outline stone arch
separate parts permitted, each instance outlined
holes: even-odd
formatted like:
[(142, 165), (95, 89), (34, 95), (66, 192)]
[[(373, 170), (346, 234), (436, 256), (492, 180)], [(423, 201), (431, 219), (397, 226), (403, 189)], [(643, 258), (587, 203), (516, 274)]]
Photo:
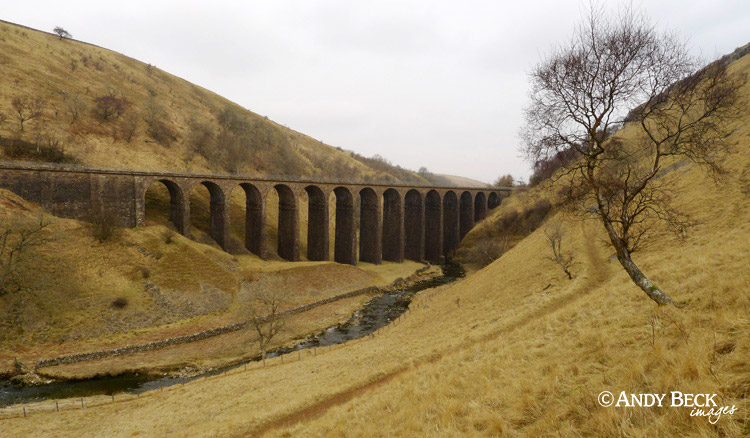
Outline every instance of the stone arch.
[(334, 262), (356, 265), (356, 229), (354, 211), (354, 199), (350, 190), (344, 187), (336, 187), (334, 191), (336, 202), (335, 231), (334, 252)]
[(424, 247), (424, 251), (425, 259), (431, 262), (441, 264), (444, 262), (443, 251), (443, 215), (442, 202), (439, 193), (435, 190), (430, 190), (425, 197), (425, 208), (424, 219), (425, 225), (424, 238), (425, 242)]
[(144, 219), (148, 216), (149, 204), (152, 204), (148, 199), (148, 191), (155, 185), (160, 184), (166, 188), (169, 195), (169, 211), (168, 216), (169, 220), (180, 234), (189, 237), (189, 209), (182, 188), (174, 181), (166, 179), (159, 179), (151, 182), (143, 193)]
[(486, 195), (482, 192), (478, 192), (475, 197), (474, 204), (474, 223), (478, 222), (486, 218), (487, 214), (487, 200)]
[(460, 201), (460, 233), (459, 235), (461, 241), (469, 231), (474, 227), (474, 223), (473, 199), (470, 192), (466, 191), (461, 194)]
[(491, 192), (488, 197), (488, 208), (491, 210), (495, 208), (500, 205), (501, 201), (501, 200), (497, 192)]
[(284, 184), (277, 184), (274, 187), (278, 195), (278, 251), (278, 255), (284, 259), (290, 261), (299, 261), (299, 218), (296, 195), (290, 187)]
[(259, 189), (251, 183), (242, 183), (239, 185), (243, 190), (246, 198), (245, 221), (245, 247), (254, 254), (263, 259), (266, 257), (265, 250), (265, 201)]
[(414, 189), (410, 189), (405, 196), (404, 227), (404, 240), (405, 244), (404, 253), (404, 258), (416, 261), (423, 261), (425, 253), (424, 240), (425, 223), (424, 204), (424, 199), (421, 193)]
[(360, 261), (378, 264), (382, 262), (382, 207), (380, 202), (380, 198), (372, 188), (364, 188), (359, 191), (360, 197), (360, 224), (359, 253)]
[(317, 186), (312, 185), (305, 187), (308, 197), (308, 218), (307, 241), (307, 259), (313, 261), (326, 261), (330, 259), (329, 250), (329, 205), (327, 195)]
[(218, 243), (221, 248), (227, 250), (229, 235), (229, 221), (227, 203), (227, 198), (221, 186), (214, 182), (210, 181), (202, 181), (191, 188), (190, 195), (192, 197), (197, 187), (202, 186), (208, 190), (209, 196), (208, 225), (208, 233), (213, 240)]
[(460, 240), (459, 223), (459, 203), (457, 195), (454, 191), (447, 191), (443, 198), (443, 251), (446, 260), (450, 260), (453, 256)]
[(383, 225), (382, 238), (382, 256), (383, 260), (398, 262), (402, 262), (404, 258), (404, 246), (403, 207), (400, 194), (394, 188), (389, 188), (383, 192), (383, 217), (382, 221)]

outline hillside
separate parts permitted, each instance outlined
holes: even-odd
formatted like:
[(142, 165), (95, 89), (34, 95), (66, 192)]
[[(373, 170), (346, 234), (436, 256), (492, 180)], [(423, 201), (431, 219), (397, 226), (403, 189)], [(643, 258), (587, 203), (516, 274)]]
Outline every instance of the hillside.
[(437, 174), (437, 176), (441, 177), (449, 181), (451, 185), (454, 185), (462, 187), (488, 187), (489, 185), (483, 182), (469, 178), (464, 177), (460, 176), (443, 174)]
[[(2, 237), (6, 227), (32, 229), (41, 219), (46, 226), (39, 235), (43, 244), (25, 248), (13, 269), (22, 280), (20, 290), (0, 291), (0, 375), (8, 373), (16, 360), (27, 363), (62, 354), (139, 344), (197, 332), (244, 320), (247, 310), (242, 301), (243, 285), (268, 278), (282, 277), (290, 296), (283, 307), (292, 308), (346, 292), (375, 285), (386, 286), (398, 277), (406, 277), (423, 265), (413, 262), (352, 266), (326, 262), (308, 262), (294, 263), (262, 261), (251, 255), (232, 256), (217, 248), (187, 239), (161, 225), (118, 230), (111, 239), (101, 243), (93, 237), (90, 225), (79, 221), (53, 217), (8, 191), (0, 190), (0, 262), (5, 262), (19, 235), (11, 234), (7, 241)], [(303, 315), (291, 323), (292, 329), (276, 341), (280, 343), (323, 329), (346, 318), (367, 299), (367, 295), (329, 304), (310, 315)], [(160, 362), (165, 369), (180, 368), (186, 364), (221, 363), (254, 354), (253, 339), (246, 334), (233, 345), (213, 346), (213, 353), (193, 352), (192, 360), (186, 357), (168, 358)], [(154, 367), (140, 364), (145, 371)]]
[[(634, 285), (615, 260), (599, 223), (571, 221), (553, 211), (545, 221), (560, 221), (566, 232), (565, 244), (575, 255), (572, 280), (545, 257), (550, 250), (542, 229), (531, 232), (497, 260), (462, 281), (418, 295), (405, 318), (368, 338), (297, 360), (274, 361), (272, 366), (251, 368), (136, 398), (123, 396), (115, 404), (104, 398), (88, 409), (79, 409), (70, 401), (63, 412), (35, 412), (30, 421), (19, 416), (4, 421), (5, 430), (16, 436), (41, 436), (52, 430), (56, 436), (77, 437), (82, 429), (95, 436), (315, 436), (340, 437), (449, 436), (741, 437), (750, 435), (750, 320), (750, 222), (750, 116), (746, 116), (731, 136), (735, 149), (725, 164), (730, 172), (718, 185), (693, 163), (675, 162), (663, 177), (674, 181), (683, 207), (697, 223), (684, 240), (664, 232), (655, 234), (653, 244), (636, 255), (637, 263), (686, 308), (658, 307)], [(691, 416), (691, 408), (602, 407), (597, 400), (601, 391), (662, 394), (672, 392), (716, 394), (717, 406), (736, 406), (736, 413), (717, 419)], [(509, 198), (468, 236), (487, 235), (494, 222), (543, 198), (554, 198), (555, 188), (547, 183)], [(750, 72), (750, 57), (745, 56), (732, 64), (733, 71)], [(743, 105), (750, 106), (750, 84)]]
[(93, 166), (153, 170), (173, 170), (214, 173), (221, 172), (441, 184), (446, 181), (429, 173), (419, 175), (376, 158), (367, 158), (323, 143), (243, 108), (212, 92), (152, 66), (107, 49), (6, 22), (0, 22), (0, 159), (72, 162)]

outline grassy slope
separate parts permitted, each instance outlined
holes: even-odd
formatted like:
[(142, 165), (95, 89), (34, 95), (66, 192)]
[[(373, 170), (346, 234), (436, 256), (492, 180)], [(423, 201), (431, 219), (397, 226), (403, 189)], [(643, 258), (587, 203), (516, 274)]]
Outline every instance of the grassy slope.
[[(172, 242), (166, 244), (164, 234), (168, 229), (161, 225), (119, 230), (111, 241), (100, 243), (93, 238), (87, 225), (77, 221), (46, 216), (51, 223), (44, 235), (52, 241), (26, 252), (19, 269), (26, 281), (24, 291), (0, 297), (0, 372), (16, 358), (28, 362), (55, 355), (135, 344), (194, 332), (243, 319), (242, 310), (235, 302), (241, 280), (251, 280), (282, 271), (294, 295), (288, 306), (295, 306), (366, 286), (388, 284), (395, 278), (408, 275), (421, 265), (417, 263), (351, 266), (325, 262), (290, 263), (273, 261), (265, 262), (252, 255), (230, 255), (213, 246), (201, 244), (173, 233)], [(21, 220), (36, 221), (41, 213), (37, 207), (4, 190), (0, 190), (0, 220), (3, 224)], [(315, 323), (301, 326), (292, 334), (305, 334), (325, 327), (328, 320), (319, 317)], [(125, 298), (129, 303), (124, 309), (114, 309), (111, 304), (115, 298)], [(159, 292), (155, 293), (146, 287), (147, 281), (159, 287)], [(340, 318), (336, 305), (328, 309), (335, 318)], [(355, 304), (355, 300), (344, 304), (347, 309)]]
[[(575, 279), (569, 282), (561, 271), (544, 258), (549, 250), (541, 230), (537, 230), (491, 265), (460, 282), (417, 296), (406, 319), (376, 336), (299, 361), (227, 375), (135, 399), (122, 398), (119, 403), (106, 403), (87, 410), (35, 414), (33, 422), (18, 418), (5, 421), (4, 428), (17, 436), (77, 436), (84, 429), (93, 435), (122, 436), (245, 436), (265, 433), (270, 436), (384, 437), (397, 436), (747, 436), (750, 432), (750, 320), (750, 247), (750, 195), (750, 130), (746, 121), (733, 135), (737, 148), (728, 163), (731, 173), (718, 187), (691, 163), (675, 169), (665, 177), (676, 179), (685, 208), (699, 223), (684, 242), (663, 232), (635, 259), (647, 273), (677, 299), (688, 302), (686, 309), (659, 308), (635, 287), (617, 263), (608, 261), (612, 251), (606, 246), (600, 224), (566, 222), (567, 244), (576, 252)], [(603, 390), (659, 394), (675, 390), (694, 393), (719, 393), (719, 405), (737, 405), (738, 413), (711, 426), (705, 418), (689, 417), (690, 409), (604, 408), (597, 405), (597, 395)], [(750, 71), (750, 58), (745, 57), (732, 68)], [(508, 202), (492, 214), (501, 214), (514, 204)], [(531, 191), (521, 205), (538, 197)]]
[[(65, 151), (84, 164), (96, 166), (161, 170), (185, 170), (197, 172), (219, 171), (193, 150), (190, 144), (189, 125), (190, 120), (210, 124), (218, 129), (216, 119), (219, 112), (226, 107), (236, 108), (250, 123), (259, 125), (260, 135), (278, 131), (292, 145), (295, 176), (319, 176), (362, 179), (395, 180), (406, 177), (415, 181), (426, 181), (412, 172), (405, 172), (392, 166), (380, 166), (376, 169), (354, 159), (350, 153), (327, 145), (240, 107), (226, 99), (200, 87), (154, 67), (149, 70), (147, 64), (109, 50), (73, 40), (61, 40), (50, 34), (0, 21), (0, 66), (2, 73), (0, 84), (0, 112), (8, 117), (0, 126), (0, 136), (13, 137), (20, 134), (11, 103), (14, 96), (40, 96), (46, 103), (43, 118), (27, 122), (23, 138), (33, 142), (34, 133), (41, 130), (55, 134), (65, 146)], [(106, 93), (108, 88), (114, 89), (128, 101), (128, 112), (137, 116), (138, 121), (135, 135), (130, 142), (120, 139), (113, 141), (111, 131), (119, 122), (98, 122), (91, 114), (94, 98)], [(177, 138), (169, 147), (154, 141), (146, 134), (145, 118), (150, 101), (156, 101), (166, 111), (163, 119), (176, 134)], [(243, 173), (283, 174), (286, 170), (280, 156), (276, 161), (265, 162), (250, 160), (239, 171)], [(86, 109), (78, 121), (72, 121), (64, 97), (78, 94), (86, 104)], [(75, 69), (71, 69), (71, 61), (77, 62)]]

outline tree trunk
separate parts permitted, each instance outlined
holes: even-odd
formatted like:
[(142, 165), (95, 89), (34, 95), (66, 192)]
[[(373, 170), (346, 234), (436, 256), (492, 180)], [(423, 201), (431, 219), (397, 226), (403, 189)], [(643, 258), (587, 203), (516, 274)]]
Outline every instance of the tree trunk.
[(676, 305), (675, 301), (665, 293), (657, 286), (652, 283), (642, 272), (629, 256), (622, 256), (618, 254), (618, 259), (620, 263), (631, 278), (633, 282), (639, 286), (650, 298), (660, 305)]
[(626, 245), (617, 233), (612, 223), (604, 212), (604, 203), (597, 193), (597, 198), (599, 210), (599, 216), (606, 230), (611, 243), (615, 249), (618, 260), (635, 284), (639, 286), (647, 295), (659, 305), (671, 305), (679, 307), (672, 298), (655, 285), (645, 276), (637, 265), (633, 262), (628, 249)]

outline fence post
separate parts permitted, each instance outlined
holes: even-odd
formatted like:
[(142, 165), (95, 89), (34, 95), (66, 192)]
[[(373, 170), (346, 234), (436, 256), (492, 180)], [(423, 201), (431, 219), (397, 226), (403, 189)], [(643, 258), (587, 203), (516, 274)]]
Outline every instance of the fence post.
[(26, 412), (26, 408), (27, 407), (23, 406), (23, 414), (25, 419), (27, 415)]
[(56, 412), (59, 412), (59, 403), (58, 401), (54, 402), (56, 403)]
[(80, 399), (81, 403), (81, 408), (84, 408), (84, 402), (83, 398)]

